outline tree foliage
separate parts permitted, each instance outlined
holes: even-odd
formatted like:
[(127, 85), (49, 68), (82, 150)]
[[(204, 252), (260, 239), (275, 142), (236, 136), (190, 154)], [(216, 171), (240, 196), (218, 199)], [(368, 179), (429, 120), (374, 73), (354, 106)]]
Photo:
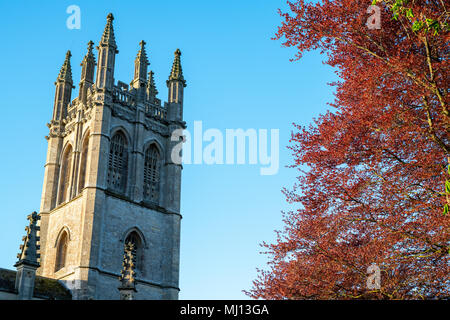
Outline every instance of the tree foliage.
[[(284, 46), (298, 48), (296, 59), (300, 59), (305, 51), (318, 49), (327, 56), (326, 63), (334, 67), (341, 80), (335, 83), (336, 99), (331, 105), (334, 109), (321, 116), (308, 127), (295, 126), (290, 145), (294, 159), (293, 167), (299, 170), (298, 180), (292, 189), (283, 189), (288, 202), (297, 204), (298, 209), (284, 214), (285, 228), (279, 232), (275, 244), (262, 243), (269, 258), (269, 270), (261, 270), (248, 295), (254, 298), (277, 299), (399, 299), (448, 297), (450, 288), (449, 272), (450, 240), (449, 236), (450, 216), (442, 209), (448, 201), (449, 190), (442, 188), (446, 183), (450, 148), (449, 131), (449, 34), (446, 28), (447, 10), (443, 1), (400, 1), (402, 6), (392, 7), (397, 1), (376, 1), (381, 10), (381, 29), (369, 30), (366, 25), (370, 1), (354, 0), (324, 0), (320, 3), (311, 3), (300, 0), (289, 4), (291, 12), (280, 13), (284, 20), (274, 39), (284, 39)], [(381, 269), (381, 288), (373, 290), (366, 288), (367, 268), (374, 263)], [(416, 28), (415, 22), (430, 18), (428, 27)], [(439, 29), (433, 27), (431, 20), (438, 21)]]

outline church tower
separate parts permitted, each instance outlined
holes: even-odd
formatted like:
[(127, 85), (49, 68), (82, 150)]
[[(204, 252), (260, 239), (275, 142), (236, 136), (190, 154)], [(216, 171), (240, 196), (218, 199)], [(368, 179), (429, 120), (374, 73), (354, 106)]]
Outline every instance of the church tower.
[(113, 24), (114, 16), (110, 13), (98, 47), (98, 63), (94, 56), (92, 40), (88, 44), (87, 52), (81, 64), (81, 77), (78, 96), (71, 100), (73, 85), (71, 66), (71, 52), (67, 52), (63, 65), (55, 82), (56, 88), (53, 116), (49, 124), (48, 147), (40, 211), (40, 235), (41, 259), (37, 275), (62, 280), (71, 291), (74, 299), (120, 299), (119, 287), (125, 246), (132, 242), (135, 252), (135, 299), (177, 299), (179, 290), (180, 210), (181, 164), (171, 159), (172, 149), (180, 140), (172, 141), (172, 134), (186, 128), (183, 118), (183, 90), (186, 85), (181, 68), (180, 50), (176, 50), (171, 72), (167, 81), (169, 101), (161, 104), (154, 80), (154, 73), (148, 70), (149, 63), (144, 41), (140, 42), (139, 49), (134, 65), (134, 77), (129, 85), (114, 79), (115, 57), (119, 52), (115, 39)]

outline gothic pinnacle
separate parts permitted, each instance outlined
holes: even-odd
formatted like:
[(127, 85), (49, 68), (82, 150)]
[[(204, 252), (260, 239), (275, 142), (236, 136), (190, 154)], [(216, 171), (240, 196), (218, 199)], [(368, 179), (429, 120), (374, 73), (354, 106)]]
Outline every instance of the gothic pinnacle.
[(140, 45), (140, 49), (138, 52), (136, 59), (136, 61), (140, 61), (139, 62), (144, 64), (149, 65), (149, 61), (148, 61), (145, 49), (145, 44), (147, 43), (143, 40), (141, 40), (139, 44)]
[(180, 81), (182, 82), (184, 86), (186, 86), (186, 82), (184, 79), (182, 71), (181, 62), (181, 58), (180, 60), (181, 53), (180, 49), (177, 49), (174, 53), (175, 56), (171, 72), (170, 76), (168, 81), (175, 80)]
[[(115, 40), (113, 25), (112, 21), (113, 23), (114, 18), (112, 14), (113, 13), (109, 13), (107, 17), (107, 23), (104, 30), (101, 40), (100, 44), (107, 45), (108, 45), (116, 49), (117, 49), (117, 46)], [(115, 51), (118, 52), (117, 50)]]
[(118, 289), (130, 289), (135, 290), (135, 276), (136, 274), (134, 270), (135, 269), (136, 253), (135, 245), (131, 242), (125, 244), (123, 264), (123, 268), (121, 272), (120, 280), (122, 285)]
[(20, 264), (26, 264), (34, 266), (39, 266), (38, 260), (40, 257), (39, 251), (40, 247), (38, 244), (40, 238), (37, 234), (40, 228), (37, 224), (38, 220), (40, 220), (40, 216), (35, 212), (34, 212), (26, 218), (30, 221), (30, 225), (24, 229), (28, 232), (23, 238), (23, 243), (20, 247), (21, 252), (17, 255), (18, 261), (15, 265), (16, 266)]
[(88, 43), (87, 53), (86, 54), (84, 58), (82, 63), (81, 64), (82, 67), (83, 63), (93, 62), (95, 65), (95, 57), (93, 53), (93, 48), (94, 42), (90, 40)]
[(66, 54), (65, 60), (62, 67), (61, 67), (57, 80), (58, 81), (66, 82), (71, 84), (73, 83), (72, 78), (71, 66), (70, 61), (71, 53), (69, 49)]
[(158, 93), (158, 91), (155, 84), (154, 77), (154, 72), (152, 71), (151, 70), (148, 74), (148, 81), (147, 86), (148, 94), (149, 98), (155, 98)]
[(92, 54), (93, 50), (93, 47), (94, 43), (91, 39), (88, 43), (88, 55)]
[(94, 72), (96, 63), (95, 58), (93, 51), (93, 46), (94, 44), (92, 40), (88, 42), (87, 52), (83, 59), (83, 60), (80, 64), (82, 68), (81, 73), (81, 77), (79, 95), (80, 101), (86, 104), (87, 92), (88, 88), (93, 84)]

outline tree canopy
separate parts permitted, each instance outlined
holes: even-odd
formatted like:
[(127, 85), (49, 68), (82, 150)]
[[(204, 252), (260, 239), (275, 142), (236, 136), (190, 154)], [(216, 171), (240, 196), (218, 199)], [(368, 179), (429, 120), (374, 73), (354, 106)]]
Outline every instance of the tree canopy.
[[(299, 176), (293, 188), (283, 190), (288, 202), (296, 204), (297, 209), (283, 214), (284, 229), (279, 231), (274, 244), (263, 243), (269, 262), (269, 270), (261, 270), (251, 289), (245, 292), (251, 297), (269, 299), (426, 299), (448, 297), (450, 288), (449, 270), (450, 240), (449, 236), (450, 216), (447, 212), (450, 190), (444, 187), (450, 176), (448, 170), (450, 147), (449, 132), (450, 118), (448, 106), (449, 94), (449, 48), (448, 9), (443, 1), (374, 1), (380, 10), (380, 29), (368, 28), (367, 23), (371, 15), (368, 11), (371, 1), (353, 0), (324, 0), (316, 4), (300, 0), (289, 3), (290, 12), (279, 12), (283, 20), (274, 39), (282, 39), (284, 47), (297, 47), (296, 61), (308, 50), (319, 50), (328, 57), (325, 62), (336, 69), (340, 80), (332, 84), (337, 92), (331, 110), (306, 127), (296, 125), (290, 143), (294, 161), (292, 167), (299, 169)], [(380, 289), (367, 288), (368, 267), (373, 264), (380, 268)]]

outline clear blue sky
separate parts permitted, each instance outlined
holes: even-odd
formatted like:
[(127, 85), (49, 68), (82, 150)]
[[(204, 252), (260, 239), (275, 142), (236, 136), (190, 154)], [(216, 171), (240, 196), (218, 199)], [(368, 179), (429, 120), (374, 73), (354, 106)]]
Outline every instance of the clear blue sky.
[[(180, 299), (248, 299), (241, 291), (249, 288), (256, 275), (256, 267), (264, 268), (267, 260), (260, 252), (259, 242), (274, 240), (274, 230), (282, 227), (281, 211), (289, 208), (280, 190), (293, 184), (297, 173), (286, 167), (292, 160), (288, 146), (293, 122), (305, 125), (329, 108), (325, 103), (333, 101), (333, 89), (326, 84), (336, 79), (333, 69), (321, 63), (324, 57), (315, 52), (308, 54), (299, 62), (289, 62), (296, 51), (282, 47), (280, 41), (271, 40), (281, 20), (276, 8), (287, 9), (285, 1), (265, 0), (191, 1), (60, 1), (0, 1), (0, 24), (2, 31), (2, 49), (0, 53), (1, 120), (0, 199), (2, 204), (0, 230), (0, 267), (12, 269), (27, 222), (26, 215), (39, 208), (46, 155), (48, 129), (45, 124), (51, 119), (54, 95), (54, 83), (67, 50), (71, 50), (74, 83), (77, 87), (72, 96), (76, 96), (80, 74), (79, 64), (86, 51), (86, 43), (91, 40), (98, 44), (109, 12), (113, 12), (116, 40), (120, 51), (116, 58), (115, 79), (129, 83), (132, 78), (135, 57), (142, 39), (147, 42), (147, 51), (161, 100), (167, 100), (165, 81), (168, 77), (176, 48), (181, 48), (183, 72), (188, 85), (185, 91), (184, 114), (188, 127), (192, 129), (194, 120), (203, 120), (203, 129), (276, 129), (280, 129), (280, 169), (277, 175), (260, 176), (259, 165), (185, 165), (182, 180), (182, 213)], [(66, 8), (73, 3), (81, 8), (81, 30), (69, 30), (66, 26)]]

